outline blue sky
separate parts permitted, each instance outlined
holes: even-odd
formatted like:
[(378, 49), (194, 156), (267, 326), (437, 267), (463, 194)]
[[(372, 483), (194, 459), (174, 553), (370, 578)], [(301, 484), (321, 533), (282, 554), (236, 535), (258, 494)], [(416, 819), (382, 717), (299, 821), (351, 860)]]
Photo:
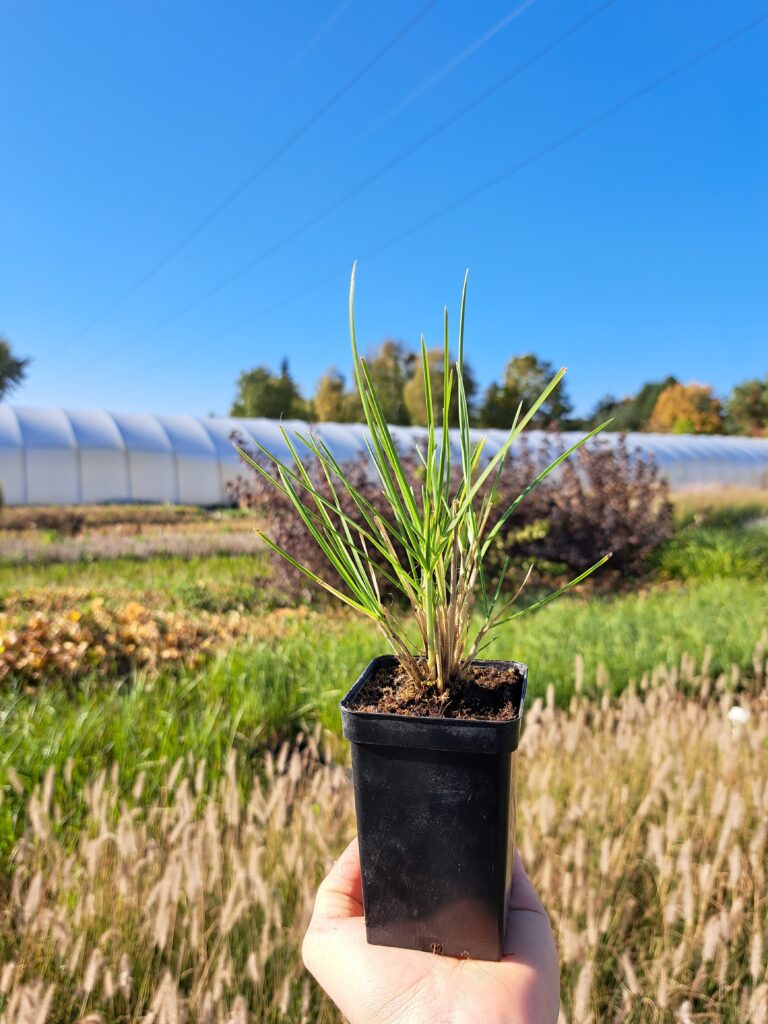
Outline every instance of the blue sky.
[[(305, 391), (331, 364), (349, 370), (346, 297), (350, 264), (359, 256), (358, 319), (363, 346), (391, 337), (438, 343), (443, 304), (456, 311), (464, 268), (471, 268), (466, 352), (483, 386), (499, 375), (508, 356), (528, 350), (569, 369), (568, 386), (578, 410), (585, 411), (604, 393), (624, 394), (667, 373), (712, 384), (722, 394), (740, 379), (768, 372), (768, 89), (768, 21), (569, 141), (572, 132), (767, 11), (764, 2), (505, 2), (319, 0), (278, 4), (133, 1), (125, 3), (0, 0), (0, 225), (0, 328), (19, 354), (33, 357), (28, 382), (12, 397), (15, 404), (226, 414), (239, 370), (287, 357)], [(491, 95), (442, 131), (435, 131), (487, 90)], [(509, 170), (513, 173), (465, 202), (455, 203)], [(502, 78), (531, 63), (506, 85), (491, 91)]]

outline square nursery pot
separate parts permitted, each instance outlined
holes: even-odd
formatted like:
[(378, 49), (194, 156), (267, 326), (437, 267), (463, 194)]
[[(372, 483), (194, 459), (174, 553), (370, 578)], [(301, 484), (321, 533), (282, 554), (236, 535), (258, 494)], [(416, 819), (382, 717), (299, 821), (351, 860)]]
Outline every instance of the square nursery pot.
[(344, 736), (351, 742), (353, 779), (362, 870), (363, 897), (368, 941), (373, 944), (403, 947), (482, 960), (501, 959), (514, 849), (516, 797), (516, 758), (527, 679), (527, 666), (511, 662), (480, 662), (489, 666), (516, 668), (520, 674), (519, 710), (514, 720), (442, 719), (357, 711), (349, 706), (379, 667), (396, 662), (394, 656), (376, 657), (341, 702)]

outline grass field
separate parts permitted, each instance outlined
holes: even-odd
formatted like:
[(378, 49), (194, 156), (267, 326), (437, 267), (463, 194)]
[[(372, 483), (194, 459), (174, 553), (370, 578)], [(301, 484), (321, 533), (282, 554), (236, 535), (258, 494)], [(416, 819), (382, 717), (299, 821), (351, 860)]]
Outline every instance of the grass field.
[[(252, 542), (250, 521), (234, 514), (212, 520), (191, 509), (153, 517), (146, 508), (122, 525), (119, 512), (94, 511), (73, 535), (60, 512), (40, 523), (20, 513), (0, 535), (0, 904), (0, 1022), (41, 1020), (169, 1021), (331, 1021), (337, 1018), (300, 971), (296, 950), (316, 879), (354, 827), (336, 701), (382, 643), (365, 623), (315, 602), (283, 608), (270, 586), (268, 561)], [(768, 616), (768, 534), (764, 505), (686, 499), (677, 534), (657, 556), (647, 581), (612, 595), (584, 591), (512, 624), (489, 654), (529, 662), (531, 704), (522, 751), (521, 847), (557, 925), (564, 967), (564, 1021), (767, 1021), (765, 960), (768, 922), (764, 820), (768, 811), (768, 712), (764, 696)], [(725, 712), (734, 700), (748, 705), (753, 717), (739, 736), (732, 736)], [(206, 851), (195, 880), (183, 865), (194, 849)], [(189, 885), (199, 894), (202, 918), (194, 923)], [(301, 752), (283, 743), (314, 735)], [(237, 873), (255, 857), (247, 884)], [(12, 553), (24, 541), (24, 559)]]
[[(0, 920), (0, 1010), (4, 1021), (216, 1021), (332, 1024), (340, 1018), (301, 969), (298, 951), (316, 883), (355, 830), (348, 771), (313, 739), (300, 752), (287, 746), (261, 757), (249, 773), (232, 758), (217, 767), (191, 750), (174, 764), (149, 765), (129, 786), (113, 760), (83, 784), (70, 763), (32, 789), (6, 769), (6, 789), (20, 797), (22, 841), (6, 876), (6, 904)], [(521, 752), (519, 842), (526, 863), (554, 923), (562, 959), (562, 1021), (576, 1024), (595, 1021), (764, 1023), (768, 1018), (767, 954), (768, 910), (768, 711), (763, 654), (758, 677), (743, 687), (738, 700), (750, 719), (735, 732), (728, 723), (729, 699), (687, 663), (680, 673), (658, 670), (648, 690), (598, 702), (580, 695), (567, 711), (538, 700), (530, 709)]]

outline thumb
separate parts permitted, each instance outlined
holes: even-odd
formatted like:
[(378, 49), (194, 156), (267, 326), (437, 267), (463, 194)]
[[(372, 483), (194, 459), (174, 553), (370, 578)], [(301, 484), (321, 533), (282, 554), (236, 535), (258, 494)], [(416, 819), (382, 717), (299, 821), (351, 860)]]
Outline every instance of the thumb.
[(358, 841), (355, 837), (337, 860), (319, 887), (316, 898), (311, 926), (319, 921), (340, 920), (363, 916), (362, 883)]

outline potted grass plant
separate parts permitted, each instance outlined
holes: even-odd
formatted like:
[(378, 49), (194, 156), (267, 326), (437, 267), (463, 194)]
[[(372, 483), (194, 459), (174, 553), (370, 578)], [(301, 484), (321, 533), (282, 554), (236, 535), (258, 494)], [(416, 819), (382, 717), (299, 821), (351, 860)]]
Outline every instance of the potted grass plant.
[[(608, 555), (556, 591), (524, 607), (516, 607), (531, 570), (511, 595), (507, 586), (508, 558), (491, 588), (484, 572), (484, 560), (502, 528), (528, 494), (605, 423), (578, 441), (541, 470), (509, 507), (499, 509), (495, 494), (512, 445), (562, 378), (561, 368), (528, 410), (519, 407), (504, 441), (494, 454), (486, 455), (484, 438), (473, 442), (463, 372), (466, 277), (460, 307), (457, 362), (451, 365), (447, 310), (444, 323), (442, 408), (436, 410), (424, 338), (421, 349), (427, 424), (418, 482), (409, 475), (386, 421), (366, 360), (360, 357), (355, 336), (353, 269), (350, 291), (350, 328), (355, 377), (368, 433), (366, 443), (388, 514), (383, 516), (353, 484), (326, 444), (311, 433), (281, 434), (293, 461), (288, 464), (256, 442), (263, 461), (237, 448), (246, 461), (285, 495), (334, 570), (333, 583), (310, 570), (262, 533), (263, 542), (312, 581), (377, 624), (389, 651), (370, 662), (341, 702), (343, 730), (351, 749), (368, 942), (490, 960), (501, 958), (514, 848), (516, 797), (515, 768), (528, 672), (524, 663), (481, 660), (480, 655), (509, 621), (538, 609), (592, 574)], [(458, 460), (451, 457), (449, 411), (454, 390), (458, 401)], [(328, 487), (322, 494), (305, 465), (306, 458), (317, 460)]]

